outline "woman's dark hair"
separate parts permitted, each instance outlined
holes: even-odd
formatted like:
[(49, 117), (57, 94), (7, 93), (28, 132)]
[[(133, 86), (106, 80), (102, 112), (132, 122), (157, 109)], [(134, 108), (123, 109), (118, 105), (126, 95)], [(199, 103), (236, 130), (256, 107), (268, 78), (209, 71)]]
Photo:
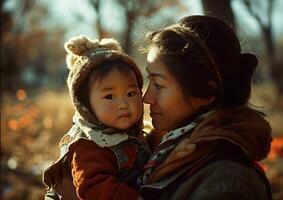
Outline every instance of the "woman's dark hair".
[(215, 17), (205, 16), (189, 16), (181, 19), (175, 24), (151, 33), (147, 35), (147, 42), (148, 46), (147, 50), (154, 46), (158, 48), (158, 54), (160, 59), (165, 63), (169, 70), (175, 77), (182, 89), (184, 96), (191, 96), (204, 98), (214, 96), (217, 97), (211, 106), (218, 104), (225, 106), (238, 106), (246, 104), (249, 99), (251, 91), (250, 79), (258, 62), (257, 58), (253, 54), (241, 53), (241, 49), (240, 44), (233, 27), (220, 19)]

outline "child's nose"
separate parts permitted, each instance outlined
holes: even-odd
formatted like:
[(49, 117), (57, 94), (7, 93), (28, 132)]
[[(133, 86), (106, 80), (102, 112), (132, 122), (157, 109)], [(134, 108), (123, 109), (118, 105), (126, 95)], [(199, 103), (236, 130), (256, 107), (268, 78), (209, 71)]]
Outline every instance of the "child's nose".
[(119, 103), (118, 108), (119, 110), (126, 109), (128, 108), (128, 104), (126, 100), (122, 99)]

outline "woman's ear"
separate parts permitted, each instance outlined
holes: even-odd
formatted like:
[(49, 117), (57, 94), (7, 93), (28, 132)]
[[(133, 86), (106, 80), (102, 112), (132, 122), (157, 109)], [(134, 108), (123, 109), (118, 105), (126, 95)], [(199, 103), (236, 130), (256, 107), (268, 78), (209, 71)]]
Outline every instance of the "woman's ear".
[[(196, 98), (198, 99), (197, 101), (200, 106), (206, 106), (212, 103), (216, 98), (216, 96), (212, 95), (214, 96), (211, 96), (203, 98)], [(208, 85), (215, 91), (217, 91), (217, 86), (215, 82), (211, 80), (209, 82), (208, 80)], [(216, 95), (217, 92), (215, 92)]]
[(210, 104), (215, 100), (215, 96), (209, 96), (211, 97), (199, 98), (195, 98), (195, 103), (200, 106), (206, 106)]

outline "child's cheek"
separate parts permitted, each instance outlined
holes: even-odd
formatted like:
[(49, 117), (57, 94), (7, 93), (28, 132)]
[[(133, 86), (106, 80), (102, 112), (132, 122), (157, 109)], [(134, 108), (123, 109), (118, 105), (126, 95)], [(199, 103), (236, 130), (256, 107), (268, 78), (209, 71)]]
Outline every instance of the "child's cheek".
[(113, 104), (109, 103), (105, 103), (103, 106), (104, 112), (108, 113), (108, 114), (112, 112), (115, 112), (117, 108), (115, 107), (118, 107)]

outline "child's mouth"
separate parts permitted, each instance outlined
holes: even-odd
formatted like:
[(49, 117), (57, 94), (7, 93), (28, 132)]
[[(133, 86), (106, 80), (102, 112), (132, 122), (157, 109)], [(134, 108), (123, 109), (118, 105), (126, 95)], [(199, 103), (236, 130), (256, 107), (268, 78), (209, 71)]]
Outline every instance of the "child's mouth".
[(130, 113), (126, 113), (121, 115), (117, 118), (127, 118), (131, 116)]

